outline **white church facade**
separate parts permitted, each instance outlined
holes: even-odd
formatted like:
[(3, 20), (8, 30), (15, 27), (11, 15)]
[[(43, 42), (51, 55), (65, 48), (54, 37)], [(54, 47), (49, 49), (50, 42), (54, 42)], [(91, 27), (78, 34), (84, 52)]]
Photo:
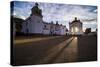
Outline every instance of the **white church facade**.
[(69, 22), (69, 34), (75, 35), (79, 35), (83, 34), (83, 28), (82, 30), (83, 26), (83, 25), (81, 21), (77, 19), (77, 17), (75, 17), (75, 19), (71, 22)]
[(58, 24), (58, 23), (57, 21), (55, 25), (52, 21), (51, 23), (44, 22), (42, 18), (43, 18), (42, 14), (42, 10), (38, 8), (38, 3), (35, 3), (35, 5), (31, 10), (31, 14), (22, 24), (22, 28), (21, 32), (25, 34), (38, 34), (51, 35), (55, 35), (53, 34), (60, 35), (66, 35), (66, 28), (67, 30), (66, 26)]

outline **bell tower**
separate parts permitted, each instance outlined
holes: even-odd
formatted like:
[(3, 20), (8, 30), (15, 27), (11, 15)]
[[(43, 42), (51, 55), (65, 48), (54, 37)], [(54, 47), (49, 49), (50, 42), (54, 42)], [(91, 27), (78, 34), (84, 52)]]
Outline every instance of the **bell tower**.
[(40, 5), (37, 3), (36, 2), (34, 7), (33, 5), (33, 8), (31, 10), (31, 16), (34, 15), (38, 16), (43, 17), (42, 15), (42, 11), (38, 6)]

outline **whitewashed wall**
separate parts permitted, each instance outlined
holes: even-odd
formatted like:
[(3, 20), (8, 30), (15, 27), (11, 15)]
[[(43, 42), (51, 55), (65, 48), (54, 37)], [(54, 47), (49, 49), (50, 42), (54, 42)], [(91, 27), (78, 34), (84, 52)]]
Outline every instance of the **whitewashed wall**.
[[(38, 16), (33, 15), (31, 16), (24, 22), (23, 21), (22, 28), (22, 32), (26, 33), (30, 33), (41, 34), (43, 30), (43, 23), (42, 18)], [(27, 32), (27, 30), (28, 30), (28, 31)]]
[(66, 35), (66, 27), (65, 26), (61, 26), (61, 30), (60, 34), (62, 35)]
[[(43, 26), (43, 32), (41, 33), (48, 35), (50, 34), (50, 24), (46, 23), (44, 23)], [(46, 26), (46, 27), (45, 28), (45, 26)]]
[[(44, 34), (48, 35), (51, 34), (49, 35), (53, 34), (60, 35), (65, 35), (66, 33), (66, 27), (65, 27), (62, 25), (63, 26), (59, 25), (47, 23), (44, 23), (41, 17), (33, 15), (31, 16), (25, 20), (26, 21), (22, 23), (22, 32), (32, 34)], [(46, 24), (47, 29), (44, 29), (44, 27)], [(52, 26), (52, 27), (51, 28), (51, 26)], [(53, 33), (51, 33), (51, 32), (52, 32)]]
[(31, 27), (31, 32), (29, 33), (34, 33), (41, 34), (43, 30), (43, 23), (42, 18), (34, 15), (31, 17), (31, 25), (30, 29)]

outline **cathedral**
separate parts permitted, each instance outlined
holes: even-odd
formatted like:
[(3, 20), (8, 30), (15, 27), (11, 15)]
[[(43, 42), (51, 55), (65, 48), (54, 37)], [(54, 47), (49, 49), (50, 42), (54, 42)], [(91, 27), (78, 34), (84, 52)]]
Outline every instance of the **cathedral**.
[(43, 21), (42, 17), (43, 18), (42, 14), (42, 10), (37, 6), (39, 6), (38, 3), (35, 3), (35, 7), (34, 5), (32, 9), (31, 8), (31, 13), (29, 17), (22, 23), (22, 31), (21, 29), (22, 33), (27, 34), (38, 34), (51, 35), (66, 35), (66, 28), (67, 30), (66, 26), (62, 25), (63, 24), (58, 24), (58, 23), (57, 21), (55, 25), (53, 22), (49, 23), (48, 23), (44, 21)]
[(69, 22), (69, 34), (75, 35), (79, 35), (83, 34), (82, 26), (83, 28), (82, 24), (83, 25), (81, 21), (77, 19), (77, 17), (75, 17), (75, 19), (71, 22)]

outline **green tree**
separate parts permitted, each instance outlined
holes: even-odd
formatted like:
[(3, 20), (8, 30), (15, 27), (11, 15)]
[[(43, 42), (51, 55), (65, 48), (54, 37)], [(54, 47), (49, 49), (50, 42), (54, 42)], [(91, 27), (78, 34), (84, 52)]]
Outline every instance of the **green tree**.
[(90, 33), (91, 32), (91, 28), (86, 28), (85, 33), (86, 34)]
[(24, 22), (24, 20), (23, 19), (11, 16), (11, 22), (16, 24), (15, 25), (16, 32), (21, 32), (22, 26), (22, 22)]

